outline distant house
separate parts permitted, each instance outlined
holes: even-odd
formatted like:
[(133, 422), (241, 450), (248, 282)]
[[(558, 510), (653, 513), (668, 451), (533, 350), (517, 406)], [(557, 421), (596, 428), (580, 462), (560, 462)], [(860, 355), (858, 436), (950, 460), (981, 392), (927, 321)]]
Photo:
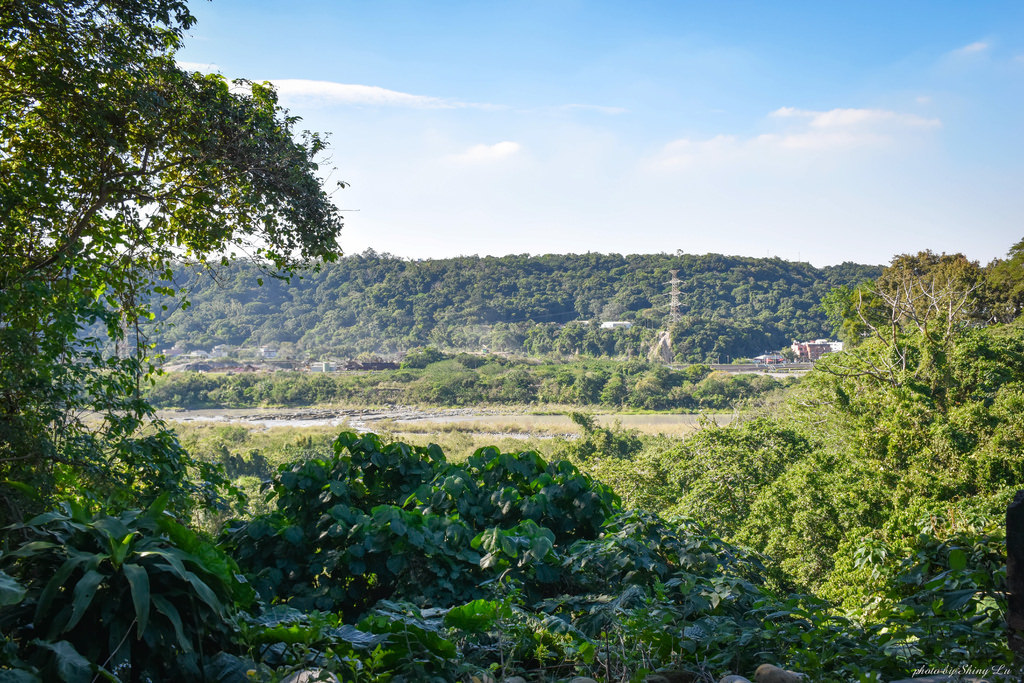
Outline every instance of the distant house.
[(334, 372), (336, 368), (334, 363), (330, 361), (322, 361), (320, 362), (315, 362), (310, 365), (310, 372)]
[(825, 339), (817, 339), (817, 340), (806, 342), (800, 342), (794, 341), (790, 347), (798, 360), (814, 362), (824, 355), (834, 351), (833, 344), (839, 344), (841, 349), (841, 342), (835, 342)]
[(767, 365), (773, 365), (785, 363), (786, 361), (785, 357), (778, 353), (769, 353), (756, 356), (753, 360), (756, 364)]
[(277, 358), (278, 354), (278, 350), (275, 348), (267, 346), (260, 346), (259, 349), (259, 354), (261, 358), (268, 359), (272, 359)]
[(180, 355), (185, 353), (185, 349), (181, 347), (176, 343), (173, 347), (167, 348), (162, 351), (162, 355), (168, 358), (172, 358)]
[(615, 329), (630, 329), (634, 323), (627, 321), (607, 321), (600, 324), (600, 329), (604, 329), (608, 330)]
[(228, 356), (234, 349), (236, 347), (226, 344), (218, 344), (212, 348), (211, 353), (212, 357), (217, 357), (219, 358)]

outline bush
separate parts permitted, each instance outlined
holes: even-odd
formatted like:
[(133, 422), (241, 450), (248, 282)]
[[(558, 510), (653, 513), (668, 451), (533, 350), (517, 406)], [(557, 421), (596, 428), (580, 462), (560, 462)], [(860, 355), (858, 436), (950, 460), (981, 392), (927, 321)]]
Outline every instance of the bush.
[(252, 603), (252, 590), (236, 579), (238, 567), (222, 552), (163, 513), (164, 499), (145, 511), (127, 511), (117, 516), (91, 515), (74, 503), (63, 503), (58, 510), (40, 515), (8, 530), (26, 536), (26, 543), (0, 558), (1, 566), (24, 585), (27, 599), (0, 612), (0, 619), (19, 656), (47, 680), (73, 680), (100, 674), (135, 680), (199, 678), (211, 652), (230, 646), (234, 611)]

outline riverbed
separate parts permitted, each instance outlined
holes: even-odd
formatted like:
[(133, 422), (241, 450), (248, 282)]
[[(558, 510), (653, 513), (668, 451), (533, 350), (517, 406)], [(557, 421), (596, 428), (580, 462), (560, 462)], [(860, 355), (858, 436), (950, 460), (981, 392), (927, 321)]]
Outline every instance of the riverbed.
[[(382, 427), (394, 432), (412, 429), (421, 433), (436, 425), (438, 429), (480, 432), (568, 435), (579, 433), (579, 427), (565, 414), (544, 414), (483, 408), (419, 408), (404, 406), (389, 406), (382, 408), (337, 408), (321, 407), (282, 409), (220, 409), (159, 411), (160, 417), (168, 421), (188, 423), (216, 422), (239, 423), (265, 427), (305, 427), (332, 426), (359, 431), (373, 431)], [(599, 425), (608, 426), (618, 423), (623, 427), (653, 434), (661, 433), (682, 434), (698, 428), (703, 421), (711, 421), (720, 425), (729, 423), (734, 417), (733, 413), (699, 414), (667, 413), (642, 414), (609, 412), (592, 414)]]

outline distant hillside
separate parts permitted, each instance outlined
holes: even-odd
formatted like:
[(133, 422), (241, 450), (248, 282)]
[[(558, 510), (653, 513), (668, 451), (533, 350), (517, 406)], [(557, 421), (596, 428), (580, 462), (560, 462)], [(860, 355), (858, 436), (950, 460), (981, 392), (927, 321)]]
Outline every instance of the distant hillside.
[[(370, 251), (348, 257), (287, 283), (269, 277), (251, 264), (235, 264), (212, 276), (181, 273), (182, 280), (191, 279), (191, 307), (162, 314), (169, 325), (153, 338), (161, 349), (178, 342), (184, 348), (209, 350), (215, 344), (272, 345), (300, 355), (352, 357), (362, 353), (390, 354), (429, 345), (444, 349), (489, 349), (533, 354), (642, 355), (658, 329), (664, 329), (668, 318), (670, 270), (678, 269), (681, 320), (672, 330), (680, 360), (705, 361), (753, 355), (788, 344), (791, 339), (827, 336), (830, 331), (817, 305), (829, 288), (877, 277), (882, 268), (849, 263), (823, 268), (781, 260), (717, 255), (639, 255), (595, 254), (458, 258), (412, 261)], [(599, 321), (632, 321), (632, 329), (599, 330)]]

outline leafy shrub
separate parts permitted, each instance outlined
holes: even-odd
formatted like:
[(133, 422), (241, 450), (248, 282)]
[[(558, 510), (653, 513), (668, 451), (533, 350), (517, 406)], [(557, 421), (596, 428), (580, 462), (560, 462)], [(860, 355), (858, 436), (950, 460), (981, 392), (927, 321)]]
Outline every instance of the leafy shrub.
[(127, 511), (117, 516), (91, 515), (74, 503), (63, 503), (59, 509), (10, 528), (27, 536), (27, 542), (1, 558), (4, 568), (24, 584), (27, 598), (0, 611), (0, 621), (18, 647), (18, 653), (45, 677), (76, 680), (96, 674), (158, 679), (178, 677), (199, 678), (207, 656), (229, 643), (234, 609), (251, 604), (252, 590), (237, 580), (234, 561), (162, 512), (166, 496), (145, 512)]
[[(462, 597), (483, 597), (480, 585), (489, 570), (496, 573), (520, 563), (516, 529), (537, 529), (527, 537), (550, 536), (549, 545), (594, 537), (617, 501), (612, 493), (563, 461), (548, 464), (534, 452), (511, 454), (488, 448), (479, 450), (463, 465), (448, 464), (438, 446), (417, 447), (399, 443), (384, 445), (375, 435), (341, 434), (331, 460), (313, 459), (282, 468), (272, 486), (277, 510), (244, 524), (238, 522), (228, 533), (229, 543), (265, 598), (283, 600), (303, 609), (341, 610), (356, 616), (381, 599), (404, 599), (418, 604), (447, 605)], [(557, 576), (531, 570), (530, 576), (541, 583), (552, 584)], [(481, 545), (493, 560), (481, 564)]]

